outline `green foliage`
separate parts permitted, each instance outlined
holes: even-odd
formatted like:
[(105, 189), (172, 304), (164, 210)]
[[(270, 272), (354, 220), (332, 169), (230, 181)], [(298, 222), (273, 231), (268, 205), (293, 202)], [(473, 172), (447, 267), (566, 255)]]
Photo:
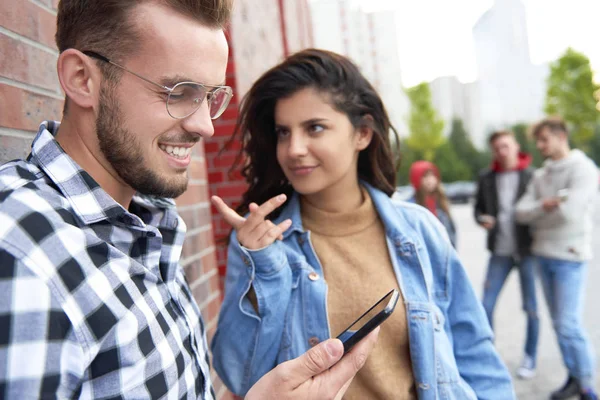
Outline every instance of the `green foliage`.
[(427, 160), (432, 161), (436, 151), (445, 141), (443, 134), (444, 122), (437, 114), (431, 102), (431, 93), (428, 83), (422, 83), (406, 90), (406, 92), (411, 104), (411, 110), (409, 118), (409, 126), (410, 134), (406, 142), (411, 149), (422, 154), (423, 158)]
[(401, 159), (400, 168), (397, 175), (397, 183), (400, 187), (400, 185), (410, 185), (409, 172), (410, 166), (416, 161), (423, 159), (422, 154), (414, 150), (408, 146), (406, 139), (401, 142), (400, 148), (401, 154)]
[(465, 129), (462, 120), (455, 118), (452, 122), (452, 128), (448, 140), (450, 143), (452, 148), (458, 157), (459, 161), (467, 166), (470, 172), (469, 179), (476, 179), (478, 176), (480, 171), (488, 165), (489, 161), (483, 152), (482, 154), (474, 145), (469, 135)]
[(596, 125), (594, 135), (588, 146), (588, 154), (594, 161), (598, 165), (600, 165), (600, 123)]
[(438, 168), (439, 169), (442, 181), (447, 183), (456, 181), (467, 180), (471, 180), (473, 176), (468, 164), (461, 159), (450, 141), (446, 141), (443, 145), (438, 148), (436, 152), (434, 161)]
[(589, 60), (585, 55), (570, 48), (557, 60), (551, 64), (551, 70), (547, 82), (547, 91), (545, 109), (546, 114), (562, 116), (569, 125), (572, 132), (572, 140), (574, 145), (585, 150), (593, 139), (596, 126), (600, 119), (600, 113), (596, 107), (598, 101), (594, 94), (600, 89), (600, 86), (593, 82), (593, 75)]

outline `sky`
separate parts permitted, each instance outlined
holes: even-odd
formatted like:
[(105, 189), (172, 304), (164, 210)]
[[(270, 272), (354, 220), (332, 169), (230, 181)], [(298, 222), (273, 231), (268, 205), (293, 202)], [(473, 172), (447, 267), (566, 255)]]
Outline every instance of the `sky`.
[[(366, 11), (398, 9), (398, 18), (399, 52), (402, 65), (402, 79), (404, 86), (412, 86), (423, 81), (429, 81), (437, 77), (452, 75), (464, 82), (476, 80), (476, 69), (471, 30), (473, 26), (481, 15), (492, 6), (494, 0), (358, 0)], [(555, 60), (569, 46), (584, 53), (590, 58), (595, 73), (595, 80), (600, 82), (600, 0), (521, 0), (526, 8), (531, 60), (536, 64)]]

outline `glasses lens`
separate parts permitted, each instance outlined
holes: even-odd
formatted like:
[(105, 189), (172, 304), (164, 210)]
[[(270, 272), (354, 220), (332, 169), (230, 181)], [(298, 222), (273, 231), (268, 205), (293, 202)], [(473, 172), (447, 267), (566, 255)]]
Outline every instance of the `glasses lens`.
[(194, 83), (186, 82), (181, 82), (174, 86), (168, 97), (167, 104), (167, 109), (170, 115), (174, 118), (184, 118), (192, 114), (200, 107), (206, 96), (207, 92), (203, 86)]
[(217, 119), (224, 112), (228, 105), (231, 98), (232, 93), (230, 88), (226, 87), (227, 88), (219, 88), (209, 94), (210, 113), (211, 119)]

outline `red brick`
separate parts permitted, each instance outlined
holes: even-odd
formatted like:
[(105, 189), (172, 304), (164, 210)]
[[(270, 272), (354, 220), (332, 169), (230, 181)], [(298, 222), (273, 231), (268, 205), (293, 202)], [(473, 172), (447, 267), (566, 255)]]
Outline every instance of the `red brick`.
[(37, 131), (39, 125), (43, 120), (50, 119), (60, 120), (62, 112), (63, 101), (59, 100), (4, 84), (0, 83), (0, 126), (22, 130)]
[(198, 180), (199, 179), (206, 179), (207, 177), (206, 166), (206, 162), (203, 158), (202, 160), (193, 160), (190, 166), (189, 173), (190, 178)]
[(223, 198), (233, 197), (241, 198), (242, 194), (243, 194), (247, 187), (245, 183), (241, 182), (236, 182), (236, 183), (224, 185), (217, 188), (217, 195)]
[(227, 168), (231, 167), (234, 163), (237, 157), (237, 153), (228, 153), (230, 152), (223, 154), (214, 159), (213, 164), (215, 168), (225, 167)]
[(208, 180), (210, 184), (216, 183), (220, 183), (224, 181), (224, 176), (223, 172), (213, 172), (208, 174)]
[(3, 76), (21, 82), (33, 85), (59, 93), (60, 85), (58, 80), (55, 65), (56, 67), (57, 56), (6, 36), (0, 35), (0, 63), (0, 71)]
[(34, 137), (32, 134), (31, 138), (21, 138), (9, 136), (4, 136), (0, 135), (0, 164), (15, 159), (24, 159), (29, 153), (31, 149), (31, 143)]
[(10, 30), (18, 34), (33, 40), (51, 48), (56, 49), (54, 38), (56, 27), (56, 17), (46, 10), (29, 1), (19, 0), (4, 0), (0, 2), (0, 26)]
[(189, 185), (187, 190), (180, 196), (176, 200), (176, 204), (179, 206), (186, 206), (196, 204), (202, 202), (204, 197), (202, 192), (204, 192), (204, 185)]
[(201, 260), (202, 269), (202, 273), (206, 274), (215, 269), (217, 269), (216, 253), (217, 252), (213, 251), (209, 253), (204, 255)]
[(184, 267), (184, 269), (185, 275), (190, 285), (192, 285), (201, 277), (202, 273), (202, 269), (201, 262), (196, 261)]
[(239, 109), (235, 108), (228, 107), (224, 112), (220, 118), (222, 118), (226, 120), (233, 120), (238, 118), (238, 110)]
[(207, 154), (215, 153), (219, 151), (220, 147), (220, 143), (214, 139), (212, 139), (212, 138), (205, 142), (204, 147), (206, 155)]

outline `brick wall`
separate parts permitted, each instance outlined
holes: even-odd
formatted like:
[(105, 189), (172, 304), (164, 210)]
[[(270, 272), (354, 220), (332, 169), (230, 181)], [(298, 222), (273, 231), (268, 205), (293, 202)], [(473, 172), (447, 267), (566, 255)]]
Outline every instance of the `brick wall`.
[[(285, 56), (285, 47), (290, 53), (312, 45), (312, 30), (308, 5), (305, 0), (237, 0), (229, 32), (230, 56), (227, 72), (227, 84), (233, 87), (234, 97), (228, 109), (220, 119), (215, 122), (215, 137), (206, 140), (205, 146), (207, 158), (210, 192), (221, 197), (231, 206), (237, 206), (246, 187), (238, 171), (230, 175), (230, 168), (241, 146), (239, 141), (234, 142), (226, 150), (225, 147), (234, 131), (236, 120), (238, 116), (237, 109), (239, 103), (254, 81), (269, 68), (282, 61)], [(216, 241), (218, 269), (222, 278), (225, 274), (226, 262), (226, 244), (221, 240), (229, 234), (230, 228), (213, 207), (212, 220)]]
[(1, 0), (0, 5), (0, 163), (28, 155), (33, 134), (41, 121), (46, 118), (61, 119), (63, 98), (55, 69), (58, 52), (54, 43), (55, 19), (57, 1), (47, 0), (30, 1), (22, 0)]
[[(224, 246), (214, 239), (228, 234), (229, 229), (211, 207), (209, 201), (209, 192), (220, 196), (233, 205), (238, 201), (245, 187), (238, 173), (230, 177), (228, 172), (240, 144), (235, 142), (232, 149), (225, 152), (221, 151), (234, 129), (239, 101), (255, 79), (267, 69), (284, 58), (284, 40), (290, 52), (312, 45), (312, 34), (306, 1), (281, 0), (237, 0), (228, 37), (231, 49), (227, 72), (227, 83), (234, 88), (235, 95), (228, 109), (220, 119), (215, 122), (215, 136), (194, 149), (190, 171), (190, 184), (188, 190), (177, 200), (178, 210), (188, 226), (188, 234), (183, 248), (182, 264), (205, 320), (209, 339), (214, 335), (221, 298), (220, 278), (225, 274), (226, 257)], [(57, 51), (54, 41), (57, 0), (1, 0), (0, 5), (0, 163), (17, 158), (23, 158), (29, 153), (31, 142), (40, 122), (45, 119), (61, 120), (63, 98), (56, 72)], [(219, 399), (225, 400), (233, 398), (213, 372), (212, 376)], [(286, 20), (281, 24), (282, 14)]]

